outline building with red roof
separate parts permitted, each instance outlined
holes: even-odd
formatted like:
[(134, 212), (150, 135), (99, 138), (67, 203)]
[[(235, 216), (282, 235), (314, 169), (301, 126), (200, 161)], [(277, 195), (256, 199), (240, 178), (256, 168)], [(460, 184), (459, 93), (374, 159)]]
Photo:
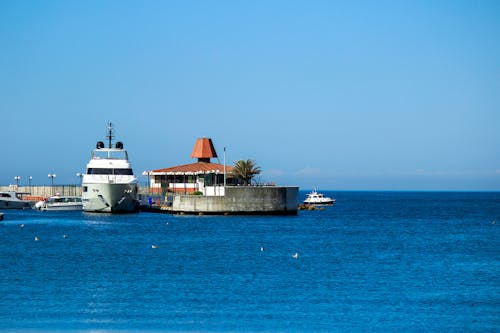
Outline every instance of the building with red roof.
[(194, 146), (191, 154), (191, 158), (196, 158), (198, 162), (176, 166), (153, 170), (148, 173), (150, 178), (150, 188), (151, 192), (164, 194), (168, 192), (175, 193), (183, 193), (187, 194), (196, 192), (200, 192), (205, 195), (224, 195), (224, 184), (236, 184), (237, 180), (232, 177), (232, 167), (223, 164), (210, 162), (212, 158), (217, 158), (217, 154), (211, 138), (198, 138)]

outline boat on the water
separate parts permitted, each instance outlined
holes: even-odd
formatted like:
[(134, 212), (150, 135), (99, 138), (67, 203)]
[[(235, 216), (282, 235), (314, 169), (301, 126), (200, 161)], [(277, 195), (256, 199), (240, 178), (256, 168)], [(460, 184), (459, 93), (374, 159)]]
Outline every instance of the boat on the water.
[(308, 194), (307, 193), (307, 198), (302, 202), (306, 205), (333, 205), (336, 201), (336, 199), (324, 196), (322, 193), (318, 193), (317, 190), (314, 190)]
[(32, 202), (30, 201), (21, 199), (18, 193), (11, 191), (4, 191), (0, 192), (0, 209), (28, 209), (32, 207)]
[(81, 196), (63, 196), (55, 195), (57, 196), (52, 196), (44, 200), (39, 201), (35, 204), (35, 208), (39, 210), (50, 211), (81, 211), (83, 207), (82, 200)]
[(87, 212), (122, 213), (133, 212), (138, 211), (139, 203), (137, 199), (138, 187), (138, 179), (134, 175), (128, 156), (128, 152), (123, 146), (123, 142), (116, 142), (115, 147), (112, 146), (113, 132), (112, 124), (109, 122), (107, 139), (109, 140), (107, 149), (102, 141), (97, 142), (96, 147), (92, 152), (92, 155), (82, 179), (82, 194), (83, 210)]

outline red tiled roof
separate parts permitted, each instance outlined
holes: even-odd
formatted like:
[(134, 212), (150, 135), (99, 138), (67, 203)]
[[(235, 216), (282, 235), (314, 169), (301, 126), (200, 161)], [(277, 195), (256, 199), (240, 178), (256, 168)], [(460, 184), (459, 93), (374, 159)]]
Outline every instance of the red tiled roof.
[[(224, 165), (220, 164), (204, 162), (198, 162), (194, 163), (166, 168), (151, 171), (151, 175), (172, 174), (194, 174), (213, 173), (211, 172), (220, 173), (224, 173)], [(227, 173), (231, 172), (232, 168), (231, 166), (226, 165), (226, 171)]]
[(209, 138), (198, 138), (193, 149), (191, 156), (193, 158), (215, 158), (218, 157), (211, 139)]

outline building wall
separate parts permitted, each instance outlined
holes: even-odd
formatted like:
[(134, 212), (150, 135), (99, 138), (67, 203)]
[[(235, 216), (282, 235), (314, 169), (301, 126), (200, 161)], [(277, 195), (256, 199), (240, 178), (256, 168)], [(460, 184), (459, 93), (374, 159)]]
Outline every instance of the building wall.
[(173, 212), (194, 213), (219, 214), (229, 213), (236, 214), (296, 214), (298, 202), (298, 187), (288, 187), (266, 186), (261, 187), (247, 186), (240, 186), (234, 187), (230, 186), (225, 188), (225, 196), (203, 196), (181, 195), (175, 196), (172, 205)]

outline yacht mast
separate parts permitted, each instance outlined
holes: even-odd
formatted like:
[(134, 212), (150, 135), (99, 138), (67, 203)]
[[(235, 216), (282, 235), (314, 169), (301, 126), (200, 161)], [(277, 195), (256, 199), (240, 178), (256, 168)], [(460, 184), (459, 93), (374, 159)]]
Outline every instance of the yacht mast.
[(112, 148), (112, 139), (114, 138), (113, 133), (112, 123), (110, 121), (108, 124), (108, 135), (106, 136), (108, 140), (108, 148)]

